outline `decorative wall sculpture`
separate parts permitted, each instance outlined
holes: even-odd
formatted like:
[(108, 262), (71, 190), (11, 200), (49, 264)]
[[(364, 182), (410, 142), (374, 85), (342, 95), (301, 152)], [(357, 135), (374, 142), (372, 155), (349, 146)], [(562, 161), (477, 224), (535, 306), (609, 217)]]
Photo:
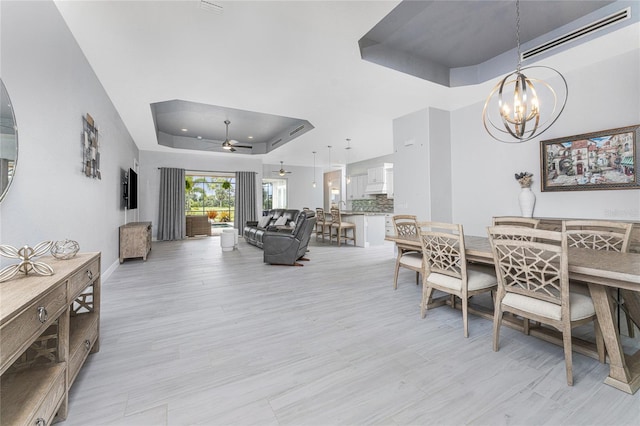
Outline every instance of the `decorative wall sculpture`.
[(83, 148), (83, 171), (86, 176), (94, 178), (101, 179), (100, 164), (99, 142), (98, 139), (98, 131), (95, 126), (94, 119), (87, 112), (86, 117), (83, 117), (83, 138), (82, 142)]

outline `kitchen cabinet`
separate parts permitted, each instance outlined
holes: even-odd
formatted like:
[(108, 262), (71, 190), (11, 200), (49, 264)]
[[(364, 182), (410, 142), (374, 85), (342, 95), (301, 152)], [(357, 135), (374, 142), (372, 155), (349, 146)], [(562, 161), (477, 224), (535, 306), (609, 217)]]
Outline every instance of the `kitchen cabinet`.
[(391, 213), (387, 213), (389, 214), (385, 214), (385, 235), (386, 237), (395, 236), (395, 231), (393, 223), (393, 214)]
[(367, 183), (369, 184), (384, 183), (385, 177), (385, 168), (382, 166), (378, 167), (368, 169), (367, 178)]
[(386, 192), (387, 198), (391, 198), (392, 199), (394, 198), (393, 179), (393, 169), (385, 169), (386, 183)]
[(343, 221), (353, 223), (356, 225), (355, 236), (356, 234), (356, 245), (359, 247), (366, 247), (384, 244), (385, 230), (385, 216), (382, 214), (348, 213), (341, 214)]
[(350, 200), (367, 199), (372, 197), (365, 193), (367, 184), (367, 175), (356, 175), (351, 177), (351, 182), (347, 184), (347, 199)]

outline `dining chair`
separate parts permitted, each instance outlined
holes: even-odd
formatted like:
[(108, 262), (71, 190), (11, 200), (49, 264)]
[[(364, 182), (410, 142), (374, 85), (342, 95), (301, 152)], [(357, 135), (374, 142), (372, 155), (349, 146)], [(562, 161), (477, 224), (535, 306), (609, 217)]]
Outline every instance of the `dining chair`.
[(538, 226), (540, 221), (539, 219), (519, 217), (517, 216), (501, 216), (497, 217), (493, 217), (492, 222), (493, 226), (501, 226), (499, 225), (508, 226), (519, 226), (536, 229)]
[(330, 244), (333, 240), (335, 235), (338, 247), (340, 246), (342, 241), (344, 240), (345, 244), (350, 240), (353, 241), (353, 245), (356, 246), (356, 226), (354, 223), (346, 222), (342, 221), (341, 216), (340, 210), (336, 208), (331, 208), (331, 222), (329, 234), (330, 238)]
[(493, 351), (499, 351), (499, 334), (504, 312), (508, 312), (554, 327), (562, 333), (567, 382), (570, 387), (573, 383), (572, 366), (572, 328), (594, 321), (596, 346), (600, 361), (604, 363), (604, 341), (599, 327), (593, 302), (589, 295), (572, 292), (569, 285), (568, 270), (568, 242), (566, 234), (562, 232), (503, 226), (488, 227), (489, 238), (494, 258), (498, 287), (494, 312), (493, 335)]
[[(402, 244), (396, 243), (397, 253), (394, 277), (394, 290), (397, 290), (397, 285), (400, 267), (406, 268), (416, 272), (416, 285), (419, 285), (419, 280), (420, 274), (423, 270), (422, 257), (422, 252), (414, 247), (408, 246)], [(398, 237), (412, 236), (418, 239), (418, 232), (417, 217), (414, 215), (394, 215), (392, 218), (395, 234)]]
[(324, 209), (320, 207), (316, 207), (316, 224), (315, 229), (316, 237), (316, 241), (318, 241), (318, 237), (322, 237), (322, 241), (324, 241), (324, 232), (325, 218)]
[[(562, 222), (563, 226), (563, 231), (567, 234), (568, 244), (569, 247), (585, 248), (595, 250), (605, 250), (625, 253), (628, 252), (633, 224), (629, 223), (600, 220), (566, 220)], [(624, 303), (625, 295), (626, 291), (617, 289), (618, 327), (620, 327), (620, 311), (626, 312), (625, 313), (629, 337), (634, 337), (634, 324), (638, 327), (640, 327), (629, 314), (628, 310)], [(628, 299), (635, 296), (632, 294), (627, 294)]]
[(424, 318), (434, 289), (447, 293), (451, 295), (451, 306), (455, 309), (456, 297), (461, 299), (462, 306), (464, 337), (468, 337), (468, 298), (484, 292), (491, 292), (497, 288), (497, 280), (492, 268), (476, 264), (467, 264), (465, 250), (463, 228), (461, 224), (456, 224), (433, 222), (420, 223), (419, 233), (424, 263), (423, 284), (423, 290), (421, 306), (421, 317)]

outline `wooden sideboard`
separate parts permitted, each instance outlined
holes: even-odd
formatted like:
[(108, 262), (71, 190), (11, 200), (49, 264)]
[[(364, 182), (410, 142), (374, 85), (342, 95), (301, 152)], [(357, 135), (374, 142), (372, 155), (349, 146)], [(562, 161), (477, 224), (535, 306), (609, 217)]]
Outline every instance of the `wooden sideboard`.
[(66, 418), (68, 409), (68, 393), (88, 354), (99, 351), (100, 289), (100, 253), (81, 253), (68, 260), (59, 260), (52, 257), (37, 258), (53, 268), (54, 274), (50, 276), (30, 275), (21, 275), (0, 284), (0, 417), (2, 424), (13, 425), (29, 424), (42, 426)]
[(151, 249), (152, 222), (132, 222), (125, 225), (120, 226), (119, 231), (119, 262), (123, 263), (124, 259), (141, 257), (146, 261), (147, 255)]

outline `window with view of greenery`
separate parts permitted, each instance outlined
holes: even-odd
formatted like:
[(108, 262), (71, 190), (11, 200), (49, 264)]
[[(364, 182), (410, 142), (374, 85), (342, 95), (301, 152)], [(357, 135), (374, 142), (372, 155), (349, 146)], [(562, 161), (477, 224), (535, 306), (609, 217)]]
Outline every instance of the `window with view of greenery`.
[(187, 171), (185, 183), (185, 209), (187, 215), (206, 215), (216, 222), (233, 222), (235, 207), (235, 175), (207, 174), (191, 174)]
[(263, 202), (262, 204), (263, 210), (270, 210), (276, 208), (287, 208), (287, 179), (263, 179), (262, 184)]

